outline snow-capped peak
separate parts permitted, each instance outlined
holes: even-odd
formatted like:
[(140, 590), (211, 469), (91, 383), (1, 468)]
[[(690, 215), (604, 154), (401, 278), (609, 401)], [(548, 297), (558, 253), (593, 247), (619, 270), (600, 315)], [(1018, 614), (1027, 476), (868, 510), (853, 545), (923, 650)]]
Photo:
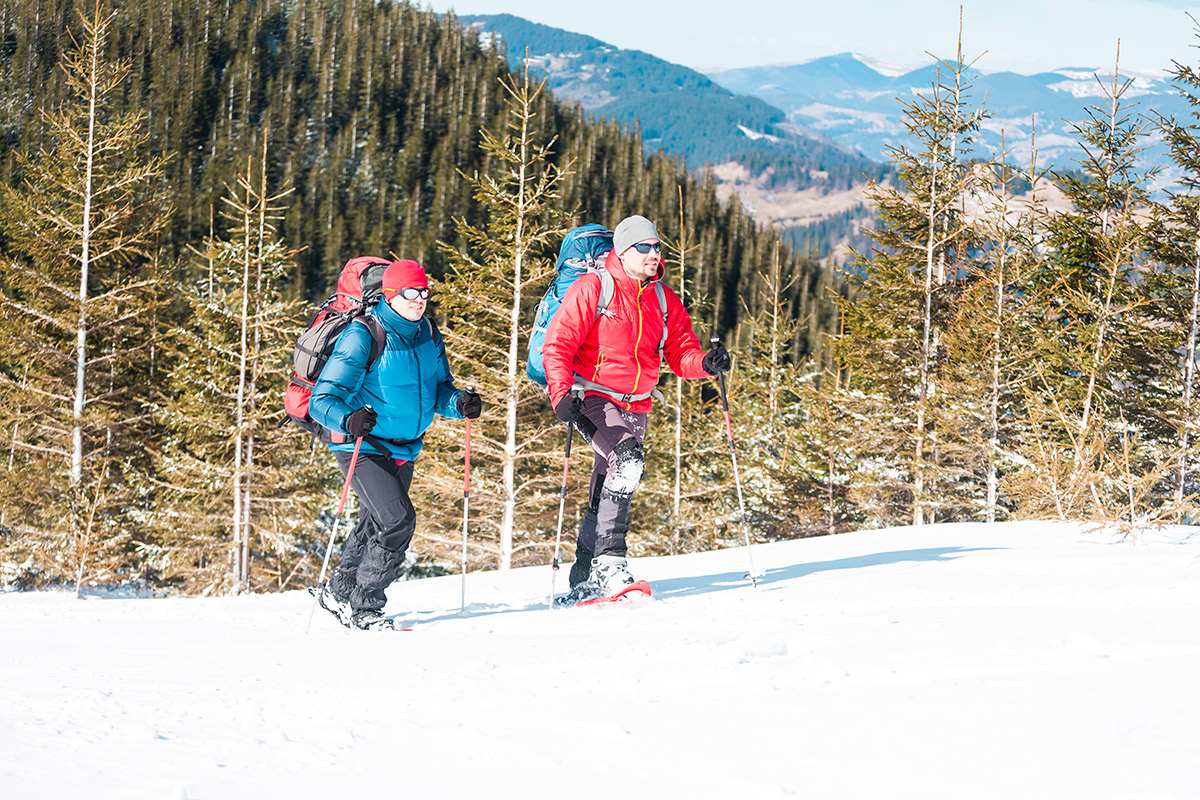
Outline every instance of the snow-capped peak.
[(851, 53), (852, 57), (877, 73), (886, 77), (898, 77), (909, 73), (921, 67), (926, 66), (928, 62), (922, 62), (907, 64), (894, 64), (886, 62), (858, 53)]

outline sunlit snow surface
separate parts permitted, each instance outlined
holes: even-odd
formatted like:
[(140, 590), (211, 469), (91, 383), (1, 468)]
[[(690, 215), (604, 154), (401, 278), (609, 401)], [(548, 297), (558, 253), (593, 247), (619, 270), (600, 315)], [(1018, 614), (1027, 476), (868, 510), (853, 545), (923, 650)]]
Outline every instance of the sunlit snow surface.
[(307, 593), (211, 599), (84, 599), (61, 593), (0, 594), (0, 797), (84, 800), (265, 800), (269, 798), (894, 798), (1200, 798), (1200, 534), (1183, 528), (1143, 533), (1135, 541), (1065, 525), (1016, 523), (893, 529), (758, 546), (752, 554), (765, 579), (750, 587), (744, 549), (631, 562), (634, 575), (652, 581), (658, 599), (639, 608), (545, 609), (551, 571), (547, 567), (469, 575), (467, 614), (459, 615), (459, 577), (396, 584), (386, 610), (415, 623), (415, 632), (347, 632), (322, 610), (306, 636)]

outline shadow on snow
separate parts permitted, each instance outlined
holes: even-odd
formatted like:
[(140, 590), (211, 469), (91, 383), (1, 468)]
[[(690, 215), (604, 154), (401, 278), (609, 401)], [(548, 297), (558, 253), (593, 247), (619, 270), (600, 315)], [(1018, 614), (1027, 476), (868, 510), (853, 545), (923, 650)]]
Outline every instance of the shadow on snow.
[[(1001, 548), (955, 547), (942, 547), (885, 552), (818, 562), (806, 562), (785, 567), (766, 570), (758, 582), (760, 588), (773, 589), (772, 584), (778, 584), (822, 572), (856, 569), (907, 562), (943, 562), (957, 559), (964, 554)], [(748, 573), (739, 571), (706, 576), (698, 576), (657, 581), (653, 585), (655, 596), (661, 599), (707, 594), (750, 586)]]
[[(919, 563), (942, 563), (957, 559), (968, 553), (1002, 549), (986, 547), (942, 547), (884, 552), (817, 562), (806, 562), (780, 568), (768, 569), (759, 580), (759, 589), (769, 591), (783, 583), (823, 572), (857, 569), (910, 562)], [(747, 573), (739, 571), (659, 580), (653, 582), (654, 596), (659, 599), (669, 599), (708, 594), (735, 589), (751, 589)], [(466, 612), (432, 612), (435, 616), (413, 620), (411, 614), (421, 615), (430, 612), (412, 611), (401, 613), (395, 617), (411, 620), (422, 626), (455, 618), (476, 618), (499, 614), (515, 613), (547, 608), (547, 602), (529, 602), (522, 606), (501, 604), (475, 603), (468, 605)]]

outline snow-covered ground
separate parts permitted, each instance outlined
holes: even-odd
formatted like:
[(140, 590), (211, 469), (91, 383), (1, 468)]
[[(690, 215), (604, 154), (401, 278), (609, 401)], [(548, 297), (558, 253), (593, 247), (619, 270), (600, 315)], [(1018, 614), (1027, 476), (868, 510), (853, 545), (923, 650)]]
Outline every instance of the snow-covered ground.
[(396, 797), (411, 798), (1057, 798), (1200, 798), (1200, 534), (1181, 528), (1144, 534), (1135, 542), (1066, 525), (1015, 523), (874, 531), (755, 547), (754, 558), (766, 575), (756, 590), (743, 579), (747, 564), (744, 550), (634, 561), (633, 572), (653, 582), (658, 599), (643, 606), (545, 610), (549, 568), (469, 575), (467, 613), (460, 616), (458, 576), (394, 585), (387, 610), (415, 622), (415, 632), (347, 632), (321, 610), (306, 636), (307, 593), (204, 599), (76, 599), (65, 593), (0, 594), (0, 797), (137, 800)]

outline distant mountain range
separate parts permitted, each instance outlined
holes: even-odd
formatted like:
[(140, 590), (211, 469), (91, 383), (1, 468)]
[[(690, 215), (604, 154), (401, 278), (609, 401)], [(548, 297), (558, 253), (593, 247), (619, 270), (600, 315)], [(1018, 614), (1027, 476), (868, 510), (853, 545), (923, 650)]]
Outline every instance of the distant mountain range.
[(461, 23), (479, 32), (481, 38), (499, 37), (503, 41), (512, 68), (520, 67), (528, 50), (531, 72), (548, 80), (548, 86), (557, 98), (578, 101), (584, 110), (629, 126), (638, 125), (646, 147), (680, 156), (694, 169), (752, 157), (777, 156), (780, 169), (787, 165), (792, 177), (808, 185), (815, 181), (840, 189), (863, 182), (862, 173), (877, 174), (880, 168), (877, 162), (790, 123), (781, 109), (753, 96), (733, 93), (702, 74), (640, 51), (620, 49), (594, 38), (539, 24), (509, 14), (459, 17)]
[(507, 14), (458, 17), (484, 41), (501, 39), (512, 69), (520, 68), (528, 51), (531, 73), (544, 78), (556, 98), (577, 101), (585, 111), (630, 127), (639, 126), (646, 150), (662, 149), (685, 160), (690, 169), (712, 167), (724, 197), (736, 192), (758, 219), (780, 225), (796, 243), (822, 255), (839, 243), (865, 244), (857, 223), (870, 216), (863, 204), (862, 190), (868, 180), (881, 180), (891, 173), (890, 166), (789, 121), (783, 110), (757, 97), (733, 92), (700, 73), (639, 51), (620, 49), (592, 37), (547, 26)]
[[(885, 146), (899, 144), (903, 138), (901, 102), (931, 87), (938, 64), (909, 69), (890, 68), (859, 54), (845, 53), (796, 64), (757, 67), (710, 72), (707, 76), (731, 91), (756, 96), (787, 112), (787, 119), (803, 129), (818, 133), (874, 159), (886, 159)], [(1029, 161), (1032, 123), (1036, 118), (1036, 145), (1040, 165), (1053, 164), (1067, 170), (1081, 154), (1072, 126), (1086, 119), (1087, 105), (1104, 105), (1102, 81), (1112, 69), (1067, 68), (1029, 76), (1009, 72), (987, 73), (968, 69), (970, 103), (983, 103), (992, 116), (983, 123), (982, 142), (976, 153), (982, 158), (1000, 152), (1002, 135), (1013, 159), (1025, 165)], [(1152, 116), (1152, 112), (1182, 116), (1187, 110), (1165, 76), (1129, 75), (1132, 82), (1121, 101), (1131, 111)], [(1163, 151), (1153, 149), (1147, 153), (1147, 163), (1164, 164)]]
[[(556, 98), (578, 101), (584, 110), (640, 129), (647, 150), (662, 149), (685, 160), (692, 170), (710, 166), (725, 196), (736, 192), (758, 219), (779, 225), (799, 245), (822, 255), (837, 245), (865, 246), (861, 223), (870, 217), (862, 192), (868, 180), (886, 181), (892, 172), (887, 147), (903, 144), (902, 104), (932, 86), (938, 66), (892, 67), (851, 52), (805, 62), (700, 73), (639, 51), (623, 50), (594, 38), (504, 14), (458, 18), (484, 40), (501, 39), (513, 70), (521, 66), (527, 51), (532, 72), (545, 79)], [(1088, 105), (1103, 105), (1104, 70), (1066, 68), (1036, 75), (968, 70), (970, 104), (984, 103), (989, 113), (974, 149), (975, 158), (993, 158), (1000, 152), (1002, 137), (1011, 161), (1028, 164), (1034, 130), (1039, 166), (1071, 171), (1082, 154), (1072, 125), (1085, 121)], [(1152, 117), (1154, 112), (1182, 117), (1188, 111), (1164, 76), (1135, 75), (1122, 100), (1126, 110)], [(1148, 165), (1167, 166), (1164, 150), (1152, 145), (1144, 157)], [(1160, 182), (1168, 182), (1172, 172), (1165, 168)]]

